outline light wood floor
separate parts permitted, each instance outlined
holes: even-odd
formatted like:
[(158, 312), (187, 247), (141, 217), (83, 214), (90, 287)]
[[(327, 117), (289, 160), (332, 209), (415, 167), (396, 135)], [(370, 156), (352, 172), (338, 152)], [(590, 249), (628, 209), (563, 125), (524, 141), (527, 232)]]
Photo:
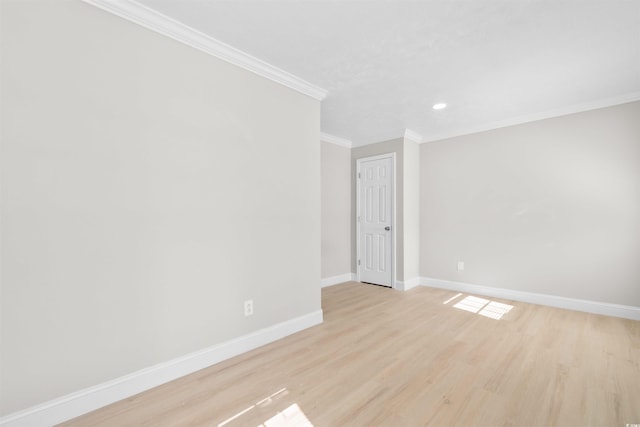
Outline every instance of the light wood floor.
[(71, 421), (66, 425), (135, 426), (306, 426), (525, 426), (602, 426), (623, 427), (628, 423), (640, 423), (640, 322), (501, 300), (506, 306), (469, 299), (465, 293), (448, 302), (457, 292), (420, 287), (405, 293), (352, 282), (322, 289), (325, 323)]

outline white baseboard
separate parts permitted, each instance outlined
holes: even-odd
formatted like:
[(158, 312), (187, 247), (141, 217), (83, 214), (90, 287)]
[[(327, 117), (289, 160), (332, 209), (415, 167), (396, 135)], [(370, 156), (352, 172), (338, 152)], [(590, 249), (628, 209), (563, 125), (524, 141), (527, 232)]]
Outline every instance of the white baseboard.
[(346, 273), (344, 274), (338, 275), (326, 278), (321, 279), (321, 286), (322, 288), (342, 283), (349, 281), (356, 281), (356, 274), (352, 273)]
[(395, 289), (403, 291), (407, 291), (411, 289), (420, 285), (421, 283), (421, 278), (419, 277), (415, 277), (404, 281), (400, 281), (396, 280), (395, 285), (396, 283)]
[(550, 295), (485, 286), (425, 277), (421, 277), (420, 285), (488, 296), (504, 299), (524, 302), (560, 308), (629, 319), (636, 320), (640, 320), (640, 307), (622, 305)]
[(323, 319), (322, 309), (257, 331), (166, 362), (161, 363), (124, 376), (35, 406), (0, 418), (0, 425), (4, 427), (27, 427), (51, 426), (71, 419), (181, 377), (308, 328), (322, 323)]

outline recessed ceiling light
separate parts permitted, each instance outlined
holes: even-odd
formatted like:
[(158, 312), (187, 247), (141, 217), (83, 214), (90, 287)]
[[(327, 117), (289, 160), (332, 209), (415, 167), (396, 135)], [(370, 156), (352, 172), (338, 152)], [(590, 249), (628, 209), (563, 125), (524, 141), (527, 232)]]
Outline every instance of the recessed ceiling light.
[(440, 110), (446, 108), (447, 104), (445, 103), (438, 103), (433, 105), (433, 109), (438, 110)]

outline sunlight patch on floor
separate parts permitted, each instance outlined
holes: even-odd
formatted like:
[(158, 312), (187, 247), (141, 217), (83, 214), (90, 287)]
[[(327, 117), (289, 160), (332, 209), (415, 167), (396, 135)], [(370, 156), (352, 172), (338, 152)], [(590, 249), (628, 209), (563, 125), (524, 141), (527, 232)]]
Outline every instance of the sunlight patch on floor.
[(259, 426), (257, 427), (313, 427), (313, 425), (298, 405), (294, 403), (284, 410), (280, 412)]
[(464, 294), (461, 293), (458, 293), (458, 294), (450, 298), (443, 302), (444, 306), (445, 305), (452, 301), (456, 299), (460, 296)]
[(218, 427), (222, 427), (240, 417), (251, 410), (255, 408), (256, 405), (251, 405), (251, 406), (239, 412), (221, 423), (218, 424)]
[(484, 307), (478, 314), (491, 318), (498, 320), (510, 311), (513, 307), (512, 305), (500, 303), (492, 301)]
[[(497, 320), (501, 319), (506, 314), (513, 308), (513, 305), (506, 304), (486, 299), (473, 296), (467, 296), (452, 307), (474, 313)], [(458, 294), (452, 299), (456, 298), (462, 294)]]
[[(218, 427), (223, 427), (228, 424), (257, 407), (264, 407), (269, 405), (277, 399), (284, 396), (288, 394), (287, 388), (283, 388), (261, 400), (241, 411), (232, 416), (221, 423), (218, 424)], [(279, 424), (273, 424), (271, 425), (279, 426)], [(284, 425), (289, 426), (289, 423)]]
[(468, 296), (463, 299), (454, 305), (453, 307), (474, 313), (478, 313), (484, 306), (490, 302), (489, 300), (477, 297), (472, 296)]
[(275, 400), (287, 394), (288, 394), (288, 392), (286, 388), (282, 388), (264, 399), (256, 403), (256, 406), (264, 407), (270, 404)]

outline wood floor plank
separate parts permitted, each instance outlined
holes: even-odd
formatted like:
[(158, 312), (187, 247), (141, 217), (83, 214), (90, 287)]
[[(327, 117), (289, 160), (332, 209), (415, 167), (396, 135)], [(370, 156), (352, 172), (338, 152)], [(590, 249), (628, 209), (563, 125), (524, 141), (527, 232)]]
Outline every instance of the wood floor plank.
[(622, 426), (640, 421), (640, 322), (509, 301), (422, 287), (405, 292), (352, 282), (322, 289), (325, 323), (65, 423), (66, 426), (301, 426), (566, 426)]

